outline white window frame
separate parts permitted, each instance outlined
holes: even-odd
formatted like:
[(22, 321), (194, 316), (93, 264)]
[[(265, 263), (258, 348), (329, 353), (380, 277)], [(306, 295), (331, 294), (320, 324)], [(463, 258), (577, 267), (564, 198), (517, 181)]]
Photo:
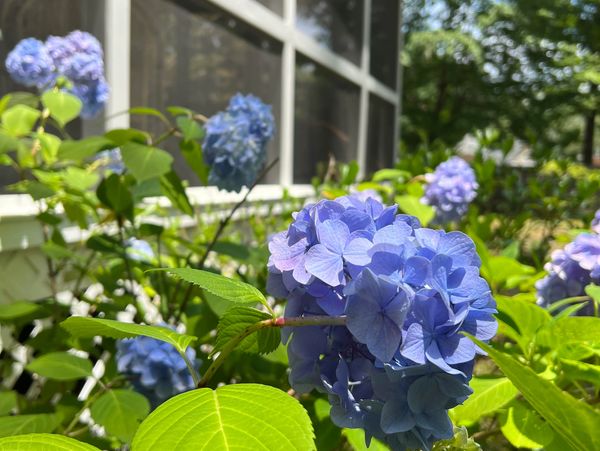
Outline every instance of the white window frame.
[[(281, 136), (279, 174), (279, 184), (288, 187), (293, 185), (294, 163), (294, 127), (296, 52), (300, 53), (342, 78), (351, 82), (360, 89), (358, 124), (358, 141), (356, 157), (360, 168), (359, 176), (363, 176), (368, 154), (369, 96), (373, 94), (393, 105), (395, 110), (395, 118), (399, 118), (400, 104), (401, 68), (398, 64), (396, 87), (392, 89), (370, 74), (371, 5), (373, 0), (364, 0), (362, 49), (360, 64), (356, 64), (326, 48), (296, 27), (296, 0), (283, 0), (283, 17), (254, 0), (205, 0), (283, 44), (281, 75), (281, 116), (279, 125)], [(129, 116), (121, 113), (129, 108), (130, 94), (130, 48), (123, 43), (130, 42), (131, 14), (131, 0), (105, 0), (105, 40), (107, 77), (112, 93), (105, 111), (105, 123), (107, 128), (129, 128)], [(393, 148), (389, 149), (395, 162), (397, 155), (398, 120), (394, 120)], [(384, 0), (398, 2), (398, 50), (401, 45), (402, 0)]]

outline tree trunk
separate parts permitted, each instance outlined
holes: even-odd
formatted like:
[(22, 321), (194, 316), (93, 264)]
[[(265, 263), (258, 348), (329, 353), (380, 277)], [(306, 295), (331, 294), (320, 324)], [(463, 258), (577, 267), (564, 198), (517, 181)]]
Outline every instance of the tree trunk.
[(594, 145), (595, 121), (597, 110), (594, 109), (588, 112), (585, 116), (585, 123), (584, 136), (582, 150), (583, 161), (585, 165), (590, 166), (592, 165)]

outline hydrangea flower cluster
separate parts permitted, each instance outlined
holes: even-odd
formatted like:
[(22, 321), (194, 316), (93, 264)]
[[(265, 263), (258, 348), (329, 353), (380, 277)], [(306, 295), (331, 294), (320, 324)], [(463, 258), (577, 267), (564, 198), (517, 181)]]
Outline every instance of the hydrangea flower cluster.
[[(555, 302), (566, 298), (585, 295), (585, 287), (592, 283), (600, 284), (600, 235), (596, 233), (581, 233), (570, 243), (566, 245), (564, 249), (559, 249), (552, 252), (550, 261), (544, 267), (548, 274), (536, 283), (538, 305), (546, 307)], [(594, 315), (594, 307), (591, 301), (575, 313), (579, 315), (588, 316)]]
[(116, 148), (108, 150), (104, 150), (100, 152), (95, 156), (94, 161), (98, 163), (100, 169), (107, 170), (120, 175), (124, 173), (126, 168), (123, 161), (121, 152), (119, 148)]
[[(172, 345), (149, 337), (140, 336), (132, 339), (117, 340), (117, 368), (120, 373), (128, 377), (136, 390), (148, 398), (152, 405), (156, 407), (171, 397), (194, 388), (194, 383), (183, 358)], [(196, 362), (196, 354), (192, 348), (187, 348), (186, 355), (191, 362)]]
[(109, 89), (104, 74), (103, 52), (99, 41), (89, 33), (76, 30), (64, 37), (50, 36), (45, 43), (33, 38), (28, 38), (20, 41), (7, 57), (5, 65), (9, 73), (14, 80), (22, 84), (44, 90), (52, 87), (57, 81), (60, 75), (66, 78), (73, 84), (69, 91), (81, 100), (83, 105), (81, 113), (81, 117), (88, 118), (94, 117), (104, 106), (109, 97)]
[(449, 222), (458, 220), (466, 214), (469, 204), (475, 199), (478, 186), (474, 172), (470, 165), (462, 159), (455, 156), (440, 164), (433, 173), (426, 174), (425, 177), (427, 184), (422, 202), (435, 208), (436, 213), (435, 222), (438, 224), (444, 224)]
[(595, 214), (594, 218), (591, 223), (591, 226), (592, 230), (596, 233), (600, 233), (600, 210), (597, 210)]
[(258, 98), (252, 95), (245, 95), (237, 94), (232, 97), (226, 110), (218, 113), (210, 118), (205, 125), (206, 134), (203, 145), (203, 157), (206, 164), (210, 166), (209, 183), (226, 190), (239, 192), (243, 186), (251, 186), (255, 181), (259, 172), (265, 163), (267, 142), (274, 136), (274, 120), (271, 110), (271, 106), (265, 104)]
[(471, 392), (469, 386), (475, 355), (483, 352), (462, 331), (486, 341), (496, 334), (495, 305), (488, 284), (479, 276), (480, 260), (471, 239), (461, 232), (446, 232), (421, 227), (416, 217), (396, 214), (397, 206), (387, 207), (374, 198), (349, 195), (332, 201), (326, 200), (308, 206), (293, 215), (294, 219), (288, 230), (274, 235), (269, 242), (270, 251), (268, 289), (273, 296), (287, 298), (286, 317), (345, 316), (346, 326), (305, 326), (283, 331), (284, 340), (289, 340), (290, 383), (297, 392), (307, 392), (314, 389), (328, 394), (331, 405), (331, 418), (339, 427), (363, 428), (369, 441), (373, 436), (385, 442), (395, 450), (414, 448), (430, 449), (434, 441), (452, 437), (453, 429), (447, 410), (465, 401)]
[(148, 262), (152, 260), (155, 255), (153, 250), (151, 246), (147, 241), (134, 238), (129, 238), (126, 243), (127, 249), (126, 248), (127, 256), (133, 260), (141, 262)]

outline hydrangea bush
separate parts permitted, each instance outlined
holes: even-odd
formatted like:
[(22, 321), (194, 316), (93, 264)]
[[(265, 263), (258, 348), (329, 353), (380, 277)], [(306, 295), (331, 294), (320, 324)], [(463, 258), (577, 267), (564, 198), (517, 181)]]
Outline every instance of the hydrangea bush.
[(435, 220), (439, 224), (444, 224), (453, 221), (457, 221), (463, 217), (467, 211), (470, 203), (476, 198), (478, 186), (474, 172), (467, 162), (460, 158), (455, 156), (440, 164), (433, 173), (425, 174), (426, 184), (423, 202), (434, 207), (436, 214)]
[[(78, 30), (70, 33), (66, 37), (50, 36), (45, 43), (33, 38), (27, 38), (18, 43), (16, 47), (9, 53), (5, 65), (8, 72), (15, 81), (29, 87), (36, 87), (41, 91), (49, 89), (56, 85), (64, 87), (82, 101), (81, 117), (88, 119), (96, 116), (103, 108), (109, 98), (109, 89), (104, 73), (103, 50), (98, 40), (91, 34)], [(62, 82), (62, 78), (66, 79), (67, 83)]]

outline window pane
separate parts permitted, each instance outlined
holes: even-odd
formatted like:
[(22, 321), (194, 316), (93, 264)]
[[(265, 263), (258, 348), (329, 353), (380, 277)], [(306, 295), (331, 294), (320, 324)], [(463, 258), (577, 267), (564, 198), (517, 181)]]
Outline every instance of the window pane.
[[(13, 81), (5, 70), (4, 63), (8, 54), (20, 40), (29, 37), (33, 37), (43, 41), (50, 35), (56, 35), (63, 36), (76, 29), (86, 30), (101, 38), (95, 31), (99, 29), (94, 18), (94, 13), (98, 8), (98, 3), (93, 0), (46, 0), (42, 2), (38, 0), (0, 0), (0, 96), (13, 91), (23, 91), (36, 92), (35, 88), (27, 88)], [(16, 182), (18, 178), (13, 169), (0, 165), (0, 187)], [(71, 135), (77, 138), (81, 137), (81, 122), (77, 120), (69, 124), (68, 130)]]
[(363, 0), (298, 0), (296, 25), (299, 30), (310, 36), (329, 49), (343, 56), (357, 64), (360, 64), (362, 42)]
[(393, 166), (393, 165), (395, 113), (395, 109), (393, 105), (374, 95), (370, 95), (369, 102), (369, 114), (367, 146), (366, 165), (366, 173), (370, 174), (380, 169)]
[(308, 183), (316, 174), (323, 175), (326, 169), (329, 155), (333, 155), (339, 161), (346, 162), (356, 159), (359, 107), (359, 88), (345, 80), (339, 78), (301, 55), (297, 55), (295, 98), (294, 161), (294, 183)]
[[(221, 11), (208, 6), (208, 2), (184, 0), (171, 1), (163, 0), (132, 0), (131, 106), (150, 106), (164, 111), (170, 105), (184, 106), (209, 116), (225, 108), (231, 96), (238, 92), (255, 94), (265, 102), (272, 105), (275, 119), (279, 125), (280, 95), (281, 45), (243, 23)], [(176, 140), (166, 141), (166, 147), (175, 157), (175, 167), (179, 174), (193, 185), (199, 185), (199, 181), (185, 163), (177, 148)], [(132, 116), (132, 126), (149, 130), (155, 135), (165, 132), (164, 126), (154, 118), (142, 116)], [(279, 136), (277, 133), (268, 148), (268, 162), (278, 155)], [(264, 180), (270, 183), (278, 181), (276, 169)]]
[(257, 0), (257, 1), (273, 11), (274, 12), (280, 15), (283, 15), (283, 0)]
[(371, 22), (370, 59), (370, 73), (387, 85), (395, 89), (396, 83), (396, 77), (398, 62), (398, 34), (399, 0), (390, 0), (386, 1), (372, 1)]

